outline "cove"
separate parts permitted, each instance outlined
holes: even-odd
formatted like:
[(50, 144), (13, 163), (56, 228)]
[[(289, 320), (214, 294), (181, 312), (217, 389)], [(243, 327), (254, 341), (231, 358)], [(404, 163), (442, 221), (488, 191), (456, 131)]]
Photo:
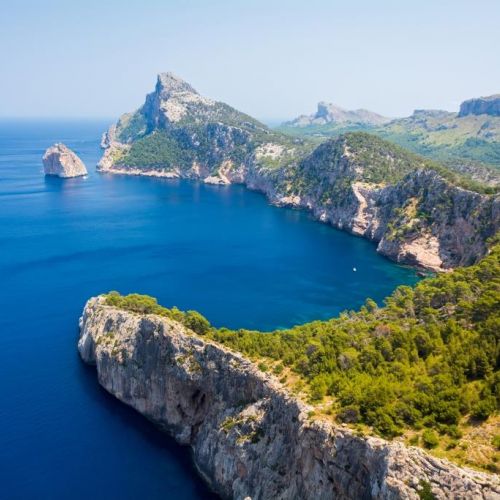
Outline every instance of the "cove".
[[(198, 310), (217, 326), (240, 327), (268, 330), (335, 316), (342, 310), (359, 308), (368, 296), (379, 302), (397, 286), (417, 282), (415, 271), (396, 265), (376, 253), (373, 244), (315, 221), (305, 212), (269, 206), (264, 196), (240, 186), (209, 186), (195, 182), (99, 175), (93, 169), (100, 155), (99, 139), (109, 122), (16, 121), (0, 122), (0, 389), (3, 400), (0, 409), (0, 495), (4, 498), (87, 498), (96, 494), (113, 498), (211, 498), (209, 492), (192, 467), (188, 453), (133, 412), (107, 395), (96, 383), (94, 373), (81, 363), (76, 352), (77, 321), (87, 297), (114, 289), (123, 293), (136, 292), (154, 295), (163, 305)], [(40, 159), (46, 147), (59, 140), (80, 154), (90, 173), (87, 177), (66, 180), (43, 178)]]

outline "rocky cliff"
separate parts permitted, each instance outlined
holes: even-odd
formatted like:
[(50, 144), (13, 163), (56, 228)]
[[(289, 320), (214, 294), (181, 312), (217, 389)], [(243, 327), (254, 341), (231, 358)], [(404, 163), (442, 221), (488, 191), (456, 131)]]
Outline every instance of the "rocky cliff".
[(154, 92), (148, 95), (143, 106), (134, 113), (124, 115), (104, 136), (103, 143), (106, 149), (98, 167), (101, 172), (196, 179), (213, 184), (245, 183), (249, 188), (264, 192), (273, 204), (309, 209), (320, 220), (377, 242), (379, 252), (397, 261), (434, 270), (441, 270), (474, 262), (486, 252), (485, 242), (499, 227), (498, 199), (460, 187), (460, 178), (385, 141), (364, 133), (347, 134), (320, 145), (308, 140), (293, 138), (271, 131), (262, 124), (224, 104), (201, 97), (189, 84), (169, 73), (159, 75)]
[(43, 158), (44, 171), (45, 175), (57, 176), (63, 178), (69, 178), (87, 175), (87, 171), (85, 166), (79, 157), (75, 153), (62, 143), (56, 143), (45, 151)]
[(500, 93), (492, 96), (476, 98), (465, 101), (461, 104), (460, 109), (458, 116), (461, 117), (469, 115), (479, 115), (483, 114), (500, 117)]
[(200, 472), (223, 497), (239, 499), (320, 499), (343, 498), (407, 499), (430, 498), (430, 490), (435, 498), (492, 499), (500, 497), (499, 477), (459, 468), (448, 462), (431, 457), (419, 449), (372, 437), (359, 437), (346, 427), (338, 427), (327, 421), (313, 420), (309, 415), (310, 407), (288, 394), (274, 377), (264, 374), (252, 363), (238, 354), (195, 334), (176, 321), (160, 316), (136, 314), (105, 305), (103, 296), (87, 301), (80, 323), (79, 351), (84, 361), (96, 365), (100, 384), (120, 400), (129, 405), (193, 450), (193, 458)]

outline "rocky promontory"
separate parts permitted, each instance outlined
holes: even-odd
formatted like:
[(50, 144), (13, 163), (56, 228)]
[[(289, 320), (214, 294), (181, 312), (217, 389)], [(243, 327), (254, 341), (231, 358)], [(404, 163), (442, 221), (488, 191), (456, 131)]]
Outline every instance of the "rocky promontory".
[(87, 171), (85, 166), (81, 159), (70, 149), (65, 145), (61, 143), (56, 143), (45, 151), (43, 158), (44, 174), (51, 176), (57, 176), (63, 178), (69, 178), (87, 175)]
[(500, 94), (495, 94), (495, 95), (470, 99), (465, 101), (461, 104), (458, 116), (462, 117), (470, 115), (479, 115), (483, 114), (500, 117)]
[(316, 500), (336, 498), (412, 499), (429, 498), (494, 499), (500, 496), (499, 476), (472, 471), (433, 457), (420, 449), (374, 437), (357, 435), (349, 428), (311, 417), (310, 407), (289, 393), (274, 376), (265, 373), (243, 356), (195, 333), (173, 319), (154, 315), (139, 314), (109, 306), (103, 296), (88, 300), (80, 321), (79, 352), (84, 361), (96, 366), (99, 382), (109, 392), (175, 437), (178, 442), (192, 447), (194, 460), (200, 472), (223, 498), (263, 500), (296, 498)]

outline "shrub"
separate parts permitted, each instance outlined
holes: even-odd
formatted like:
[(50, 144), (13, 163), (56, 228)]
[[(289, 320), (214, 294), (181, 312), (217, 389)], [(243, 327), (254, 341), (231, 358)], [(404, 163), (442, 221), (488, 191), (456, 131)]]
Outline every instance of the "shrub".
[(438, 446), (439, 442), (438, 436), (431, 430), (430, 429), (426, 429), (422, 434), (422, 441), (423, 443), (426, 448), (430, 449), (434, 448)]
[(496, 410), (496, 400), (492, 395), (483, 399), (476, 404), (472, 411), (472, 416), (479, 420), (487, 420), (489, 416), (493, 414)]
[(210, 330), (211, 326), (208, 320), (198, 312), (189, 310), (185, 313), (183, 321), (184, 325), (198, 334), (202, 335), (206, 334)]

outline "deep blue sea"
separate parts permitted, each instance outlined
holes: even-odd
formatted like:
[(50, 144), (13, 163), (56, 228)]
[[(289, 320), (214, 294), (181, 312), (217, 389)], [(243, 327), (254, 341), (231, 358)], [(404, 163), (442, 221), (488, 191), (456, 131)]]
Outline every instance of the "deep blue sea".
[[(100, 155), (99, 139), (108, 122), (9, 121), (0, 124), (0, 499), (188, 499), (211, 498), (208, 490), (195, 473), (187, 449), (178, 446), (133, 411), (119, 403), (99, 387), (93, 368), (82, 365), (77, 353), (78, 319), (87, 298), (111, 290), (145, 293), (156, 296), (163, 305), (198, 310), (218, 326), (257, 328), (267, 330), (337, 315), (341, 310), (359, 307), (368, 296), (380, 301), (398, 285), (417, 282), (414, 271), (395, 265), (376, 253), (373, 244), (313, 221), (307, 213), (269, 206), (263, 196), (239, 186), (219, 187), (191, 182), (96, 174), (94, 167)], [(56, 141), (64, 142), (81, 156), (90, 171), (87, 177), (65, 180), (43, 177), (41, 160), (44, 150)]]

